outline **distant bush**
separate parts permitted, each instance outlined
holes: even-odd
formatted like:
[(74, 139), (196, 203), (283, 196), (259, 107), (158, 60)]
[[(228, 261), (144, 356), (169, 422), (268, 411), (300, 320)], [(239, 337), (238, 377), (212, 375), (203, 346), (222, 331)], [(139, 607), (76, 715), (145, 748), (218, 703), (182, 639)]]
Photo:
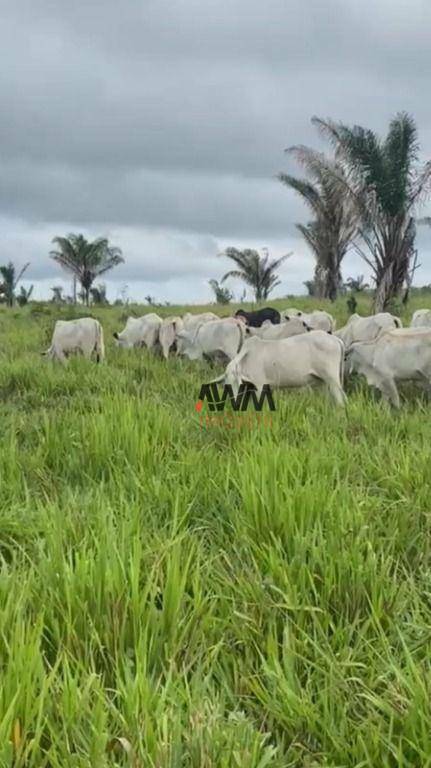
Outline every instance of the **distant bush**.
[(29, 314), (33, 316), (38, 316), (38, 315), (42, 316), (46, 315), (50, 316), (57, 311), (50, 306), (42, 303), (33, 303), (30, 307)]

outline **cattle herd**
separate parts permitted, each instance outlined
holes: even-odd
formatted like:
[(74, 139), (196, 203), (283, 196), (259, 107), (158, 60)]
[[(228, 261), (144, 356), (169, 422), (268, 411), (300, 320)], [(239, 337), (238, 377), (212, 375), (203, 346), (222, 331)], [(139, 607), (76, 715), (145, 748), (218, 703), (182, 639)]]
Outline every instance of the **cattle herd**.
[[(152, 312), (139, 318), (129, 317), (123, 331), (113, 333), (118, 346), (128, 348), (144, 346), (152, 350), (159, 350), (166, 360), (171, 352), (195, 360), (223, 360), (228, 363), (225, 371), (216, 381), (223, 381), (237, 391), (242, 381), (251, 382), (259, 391), (265, 383), (275, 387), (294, 388), (324, 384), (337, 404), (343, 406), (346, 401), (343, 385), (345, 376), (355, 373), (365, 376), (368, 384), (379, 389), (383, 396), (396, 407), (400, 405), (397, 382), (413, 381), (431, 393), (431, 310), (426, 309), (415, 311), (410, 327), (403, 328), (400, 319), (386, 312), (366, 317), (353, 314), (345, 326), (336, 330), (334, 319), (329, 313), (319, 310), (306, 314), (291, 307), (280, 313), (271, 307), (251, 312), (238, 310), (233, 317), (220, 317), (211, 312), (163, 318)], [(105, 358), (103, 328), (94, 318), (81, 318), (76, 320), (56, 322), (51, 345), (45, 355), (65, 363), (69, 354), (79, 352), (89, 359), (94, 354), (98, 362)]]

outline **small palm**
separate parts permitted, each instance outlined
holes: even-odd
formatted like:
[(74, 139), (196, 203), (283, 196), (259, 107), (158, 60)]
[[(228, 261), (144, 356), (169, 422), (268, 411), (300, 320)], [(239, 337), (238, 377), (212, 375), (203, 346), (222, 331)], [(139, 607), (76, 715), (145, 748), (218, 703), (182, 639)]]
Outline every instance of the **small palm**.
[(286, 254), (277, 259), (271, 260), (267, 251), (262, 257), (255, 249), (248, 249), (240, 250), (233, 247), (228, 247), (223, 254), (233, 261), (237, 268), (229, 271), (223, 276), (221, 283), (230, 278), (236, 278), (241, 280), (252, 287), (254, 292), (256, 301), (266, 300), (273, 289), (280, 284), (279, 276), (276, 271), (291, 254)]
[(92, 242), (87, 240), (82, 234), (72, 234), (67, 237), (55, 237), (53, 241), (57, 246), (58, 250), (52, 251), (49, 255), (66, 270), (74, 275), (81, 285), (85, 301), (88, 307), (91, 288), (96, 279), (124, 261), (120, 248), (110, 246), (107, 238), (98, 238)]

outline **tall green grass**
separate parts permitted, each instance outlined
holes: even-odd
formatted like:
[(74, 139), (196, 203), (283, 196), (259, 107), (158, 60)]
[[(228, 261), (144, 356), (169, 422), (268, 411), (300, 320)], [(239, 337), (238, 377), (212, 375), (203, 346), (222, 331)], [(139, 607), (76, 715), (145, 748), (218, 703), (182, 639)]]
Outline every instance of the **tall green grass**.
[[(0, 312), (0, 766), (51, 768), (126, 765), (160, 768), (417, 767), (431, 766), (431, 604), (430, 413), (427, 401), (407, 391), (400, 412), (395, 414), (362, 384), (350, 387), (347, 414), (336, 412), (324, 393), (278, 393), (270, 429), (251, 423), (242, 429), (200, 426), (194, 407), (201, 383), (215, 374), (207, 365), (174, 359), (165, 362), (144, 350), (115, 350), (110, 334), (124, 324), (124, 308), (92, 311), (104, 322), (108, 363), (100, 366), (75, 358), (66, 369), (40, 359), (56, 318), (77, 312), (44, 307)], [(340, 324), (347, 318), (343, 301), (334, 308)], [(312, 300), (297, 300), (295, 305), (312, 309)]]

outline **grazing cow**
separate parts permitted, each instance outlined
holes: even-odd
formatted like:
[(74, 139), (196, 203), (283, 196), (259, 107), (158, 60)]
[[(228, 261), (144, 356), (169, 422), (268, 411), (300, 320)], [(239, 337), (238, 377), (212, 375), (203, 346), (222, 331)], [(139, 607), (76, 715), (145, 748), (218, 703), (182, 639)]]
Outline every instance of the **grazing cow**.
[(344, 345), (339, 339), (322, 331), (314, 331), (283, 339), (272, 341), (251, 337), (246, 339), (241, 349), (228, 365), (224, 375), (215, 380), (230, 385), (236, 395), (242, 382), (251, 382), (260, 392), (265, 384), (276, 387), (295, 388), (311, 385), (325, 384), (338, 406), (345, 406), (346, 398), (342, 387), (344, 360)]
[(294, 317), (298, 317), (314, 330), (323, 330), (331, 333), (335, 330), (336, 324), (335, 319), (328, 312), (321, 310), (315, 310), (310, 313), (306, 313), (292, 308), (283, 311), (282, 316), (282, 320), (286, 321)]
[(247, 312), (247, 311), (240, 309), (235, 313), (235, 317), (243, 318), (247, 325), (253, 327), (260, 327), (265, 320), (269, 320), (272, 324), (279, 324), (281, 319), (280, 313), (276, 310), (270, 307), (266, 307), (259, 310)]
[(431, 328), (402, 328), (382, 332), (375, 341), (354, 343), (347, 352), (346, 359), (346, 370), (350, 373), (354, 372), (364, 375), (369, 385), (378, 388), (386, 399), (398, 408), (400, 403), (396, 382), (409, 381), (420, 383), (431, 393)]
[(296, 316), (300, 316), (302, 315), (302, 311), (297, 309), (298, 308), (289, 307), (281, 312), (281, 319), (289, 319)]
[(97, 362), (103, 362), (105, 355), (103, 329), (99, 321), (93, 318), (80, 318), (75, 320), (65, 321), (58, 320), (55, 324), (51, 345), (49, 349), (42, 354), (53, 360), (56, 359), (66, 365), (68, 354), (75, 352), (81, 352), (85, 358), (90, 359), (93, 353), (95, 353)]
[(164, 358), (168, 359), (170, 350), (175, 348), (177, 343), (177, 335), (179, 331), (183, 330), (184, 324), (181, 317), (176, 316), (163, 319), (159, 331), (159, 341)]
[(411, 323), (411, 327), (431, 327), (431, 310), (427, 309), (422, 309), (415, 311), (412, 317)]
[(247, 327), (246, 332), (248, 336), (254, 336), (268, 340), (276, 340), (293, 336), (312, 330), (302, 318), (303, 317), (292, 317), (292, 318), (283, 322), (278, 325), (274, 325), (268, 320), (264, 322), (260, 328)]
[(298, 316), (303, 320), (314, 330), (322, 330), (331, 333), (335, 330), (336, 324), (335, 320), (328, 312), (320, 310), (316, 310), (310, 313), (302, 313)]
[(211, 358), (217, 357), (220, 353), (226, 356), (230, 360), (236, 355), (242, 344), (245, 336), (245, 329), (244, 324), (240, 321), (234, 322), (231, 318), (227, 318), (202, 324), (196, 329), (184, 329), (178, 333), (178, 337), (181, 342), (181, 354), (186, 356), (191, 360), (202, 360), (204, 357)]
[(118, 346), (126, 348), (145, 346), (149, 349), (154, 348), (158, 341), (159, 335), (159, 331), (162, 321), (160, 317), (154, 313), (150, 313), (139, 318), (128, 317), (124, 330), (120, 333), (114, 332), (113, 335), (117, 342)]
[(205, 312), (197, 314), (188, 313), (184, 314), (183, 318), (184, 329), (189, 330), (193, 328), (197, 328), (198, 325), (220, 319), (217, 315), (212, 312)]
[(343, 341), (347, 349), (355, 342), (370, 341), (374, 340), (384, 330), (389, 330), (402, 327), (402, 320), (386, 312), (366, 317), (362, 317), (357, 314), (353, 314), (346, 325), (335, 332), (335, 335)]
[[(187, 313), (183, 315), (183, 330), (192, 332), (196, 332), (199, 326), (220, 319), (217, 315), (212, 312), (206, 312), (197, 314)], [(183, 353), (184, 345), (184, 340), (181, 335), (177, 334), (176, 344), (177, 348), (177, 354), (180, 355)]]

